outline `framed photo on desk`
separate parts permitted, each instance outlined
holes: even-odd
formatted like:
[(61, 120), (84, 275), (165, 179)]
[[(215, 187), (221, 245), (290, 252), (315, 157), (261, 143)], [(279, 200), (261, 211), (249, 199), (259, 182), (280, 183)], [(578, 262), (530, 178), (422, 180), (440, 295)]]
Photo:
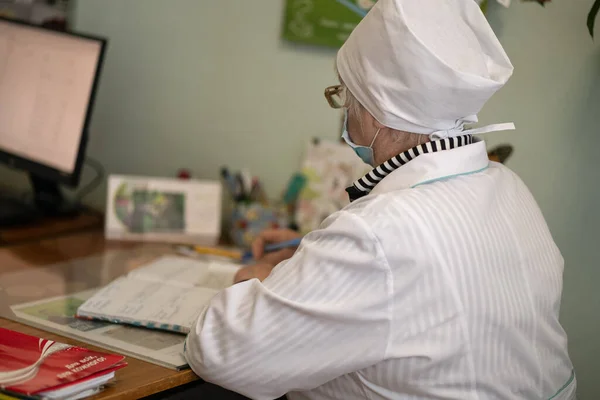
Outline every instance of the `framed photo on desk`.
[(165, 242), (207, 245), (216, 245), (220, 236), (221, 224), (221, 204), (222, 188), (220, 182), (212, 181), (186, 180), (113, 175), (109, 178), (105, 230), (107, 239)]

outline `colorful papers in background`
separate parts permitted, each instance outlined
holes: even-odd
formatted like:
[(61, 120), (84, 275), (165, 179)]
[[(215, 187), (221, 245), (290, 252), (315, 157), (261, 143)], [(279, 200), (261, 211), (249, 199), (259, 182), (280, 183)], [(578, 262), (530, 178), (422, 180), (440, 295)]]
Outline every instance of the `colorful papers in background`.
[(317, 228), (325, 218), (349, 204), (348, 196), (345, 190), (354, 181), (370, 171), (370, 167), (362, 162), (348, 145), (338, 142), (322, 140), (309, 143), (301, 172), (306, 178), (306, 182), (298, 198), (295, 219), (301, 233), (305, 234)]

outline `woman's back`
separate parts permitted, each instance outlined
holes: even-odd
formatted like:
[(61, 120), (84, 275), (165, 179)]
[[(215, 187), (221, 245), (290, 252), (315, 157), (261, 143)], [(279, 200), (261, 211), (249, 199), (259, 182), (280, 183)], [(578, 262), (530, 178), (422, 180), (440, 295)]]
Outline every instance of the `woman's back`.
[(336, 393), (342, 386), (349, 390), (345, 398), (428, 399), (551, 399), (573, 399), (576, 384), (567, 350), (566, 335), (558, 321), (562, 282), (563, 259), (554, 243), (537, 205), (522, 181), (512, 172), (499, 164), (492, 164), (487, 170), (476, 174), (439, 181), (408, 190), (393, 190), (393, 174), (382, 193), (349, 206), (368, 223), (380, 242), (393, 275), (392, 325), (385, 361), (366, 369), (337, 379), (318, 389), (326, 392), (329, 385)]

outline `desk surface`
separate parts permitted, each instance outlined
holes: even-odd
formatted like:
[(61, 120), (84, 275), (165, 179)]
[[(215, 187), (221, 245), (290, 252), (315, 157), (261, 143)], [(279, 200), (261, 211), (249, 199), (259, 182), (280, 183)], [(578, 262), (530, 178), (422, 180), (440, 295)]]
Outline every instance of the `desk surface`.
[(47, 217), (23, 226), (7, 227), (0, 228), (0, 246), (8, 246), (26, 243), (38, 242), (44, 239), (84, 232), (101, 230), (103, 226), (103, 214), (91, 210), (83, 210), (80, 214), (68, 217)]
[[(62, 274), (51, 264), (63, 263), (79, 258), (102, 254), (114, 250), (124, 249), (141, 250), (147, 246), (124, 243), (106, 243), (100, 233), (87, 233), (74, 236), (63, 237), (25, 245), (0, 248), (0, 276), (15, 277), (13, 282), (7, 278), (0, 278), (0, 315), (8, 315), (10, 305), (22, 302), (32, 301), (47, 297), (71, 293), (82, 288), (81, 284), (99, 286), (126, 272), (140, 263), (145, 262), (145, 257), (141, 257), (129, 264), (117, 265), (103, 264), (94, 269), (78, 268), (75, 264), (71, 266), (69, 274)], [(181, 385), (198, 379), (191, 370), (174, 371), (127, 356), (128, 367), (117, 371), (115, 384), (98, 395), (93, 399), (136, 399)], [(0, 317), (0, 327), (6, 328), (67, 343), (95, 349), (99, 348), (75, 340), (50, 333)], [(23, 277), (37, 275), (43, 277), (43, 281), (37, 282), (31, 280), (23, 281)], [(85, 279), (72, 272), (80, 269)], [(54, 274), (42, 273), (52, 270)]]

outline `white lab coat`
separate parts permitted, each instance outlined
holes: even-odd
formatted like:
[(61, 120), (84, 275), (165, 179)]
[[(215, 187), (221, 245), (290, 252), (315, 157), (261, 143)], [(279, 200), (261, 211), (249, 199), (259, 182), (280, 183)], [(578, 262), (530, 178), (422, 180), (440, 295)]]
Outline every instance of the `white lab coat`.
[(255, 279), (226, 289), (215, 296), (199, 318), (187, 339), (186, 355), (192, 369), (204, 379), (256, 399), (272, 399), (289, 392), (288, 399), (444, 399), (561, 400), (575, 398), (576, 380), (567, 350), (567, 338), (558, 320), (562, 286), (563, 258), (554, 243), (541, 212), (523, 182), (505, 166), (489, 162), (484, 141), (463, 147), (419, 156), (381, 181), (370, 194), (329, 217), (320, 228), (306, 236), (294, 257), (278, 265), (263, 283)]

